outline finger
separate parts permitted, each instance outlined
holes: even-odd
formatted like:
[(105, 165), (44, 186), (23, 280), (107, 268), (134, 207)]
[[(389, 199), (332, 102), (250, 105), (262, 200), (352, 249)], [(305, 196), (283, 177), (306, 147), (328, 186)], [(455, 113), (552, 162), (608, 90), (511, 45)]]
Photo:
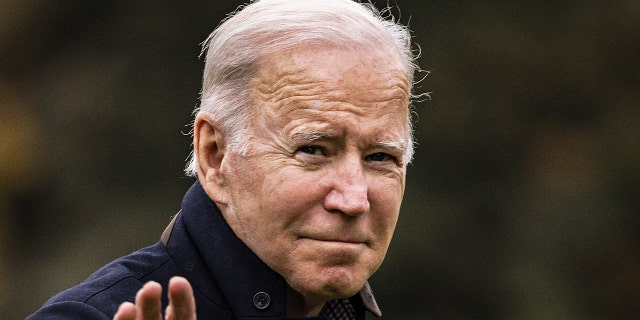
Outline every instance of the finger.
[(169, 300), (169, 305), (166, 311), (166, 320), (196, 320), (196, 312), (195, 299), (193, 294), (193, 290), (188, 280), (182, 277), (174, 277), (170, 279), (168, 292)]
[(119, 307), (113, 319), (116, 320), (135, 320), (136, 314), (136, 308), (134, 304), (130, 302), (123, 302)]
[(161, 307), (161, 299), (162, 287), (157, 282), (151, 281), (145, 284), (138, 292), (136, 296), (136, 320), (162, 320)]

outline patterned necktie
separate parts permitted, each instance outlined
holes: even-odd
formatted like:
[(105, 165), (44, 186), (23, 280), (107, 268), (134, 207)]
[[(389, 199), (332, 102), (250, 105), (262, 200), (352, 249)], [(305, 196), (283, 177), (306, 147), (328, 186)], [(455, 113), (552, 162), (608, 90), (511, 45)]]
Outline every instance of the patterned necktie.
[(324, 316), (329, 320), (356, 320), (356, 313), (355, 309), (349, 299), (340, 299), (336, 300), (332, 300), (327, 302), (319, 315)]

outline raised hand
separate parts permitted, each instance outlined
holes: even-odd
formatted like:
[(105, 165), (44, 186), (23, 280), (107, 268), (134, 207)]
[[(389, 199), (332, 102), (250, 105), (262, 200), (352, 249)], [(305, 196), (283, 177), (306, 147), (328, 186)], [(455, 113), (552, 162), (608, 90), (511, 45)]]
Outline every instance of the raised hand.
[[(130, 302), (125, 302), (120, 305), (117, 312), (114, 316), (114, 320), (162, 320), (161, 303), (162, 287), (157, 282), (151, 281), (143, 286), (138, 292), (135, 299), (135, 304)], [(174, 277), (170, 279), (168, 291), (169, 303), (165, 311), (165, 320), (196, 320), (196, 311), (195, 301), (192, 288), (189, 282), (184, 277)]]

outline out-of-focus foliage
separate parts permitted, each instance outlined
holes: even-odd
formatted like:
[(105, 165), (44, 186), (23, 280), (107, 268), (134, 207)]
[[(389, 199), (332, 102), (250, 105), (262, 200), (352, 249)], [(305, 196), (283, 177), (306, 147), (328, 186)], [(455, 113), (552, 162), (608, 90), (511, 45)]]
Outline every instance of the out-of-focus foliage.
[[(416, 103), (416, 135), (419, 143), (414, 163), (410, 166), (407, 189), (400, 222), (386, 262), (371, 281), (387, 319), (632, 319), (640, 313), (640, 21), (640, 1), (561, 1), (523, 4), (513, 3), (398, 0), (400, 22), (409, 23), (422, 50), (421, 67), (432, 72), (417, 86), (418, 92), (431, 92), (432, 99)], [(190, 144), (187, 125), (198, 98), (202, 65), (199, 44), (226, 14), (241, 4), (235, 1), (192, 1), (186, 2), (5, 0), (0, 9), (0, 309), (3, 319), (21, 319), (38, 308), (51, 295), (79, 282), (106, 262), (156, 241), (171, 215), (179, 209), (182, 195), (193, 181), (181, 174)]]

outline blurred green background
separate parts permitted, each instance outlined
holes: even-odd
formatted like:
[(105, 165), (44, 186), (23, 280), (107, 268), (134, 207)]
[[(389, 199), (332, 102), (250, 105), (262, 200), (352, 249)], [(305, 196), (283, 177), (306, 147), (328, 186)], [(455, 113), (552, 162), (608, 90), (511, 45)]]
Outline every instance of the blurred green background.
[[(432, 99), (416, 103), (417, 154), (409, 170), (407, 191), (397, 232), (384, 265), (372, 279), (385, 319), (636, 319), (640, 314), (640, 1), (545, 1), (526, 3), (483, 1), (398, 1), (400, 22), (409, 23), (422, 50), (421, 67), (432, 72), (417, 87), (418, 92), (431, 92)], [(156, 241), (170, 217), (179, 209), (182, 196), (193, 180), (181, 174), (191, 144), (188, 135), (191, 110), (198, 104), (202, 63), (199, 44), (227, 13), (239, 6), (239, 1), (73, 1), (3, 0), (0, 10), (0, 309), (2, 319), (22, 319), (55, 293), (78, 283), (106, 262)]]

